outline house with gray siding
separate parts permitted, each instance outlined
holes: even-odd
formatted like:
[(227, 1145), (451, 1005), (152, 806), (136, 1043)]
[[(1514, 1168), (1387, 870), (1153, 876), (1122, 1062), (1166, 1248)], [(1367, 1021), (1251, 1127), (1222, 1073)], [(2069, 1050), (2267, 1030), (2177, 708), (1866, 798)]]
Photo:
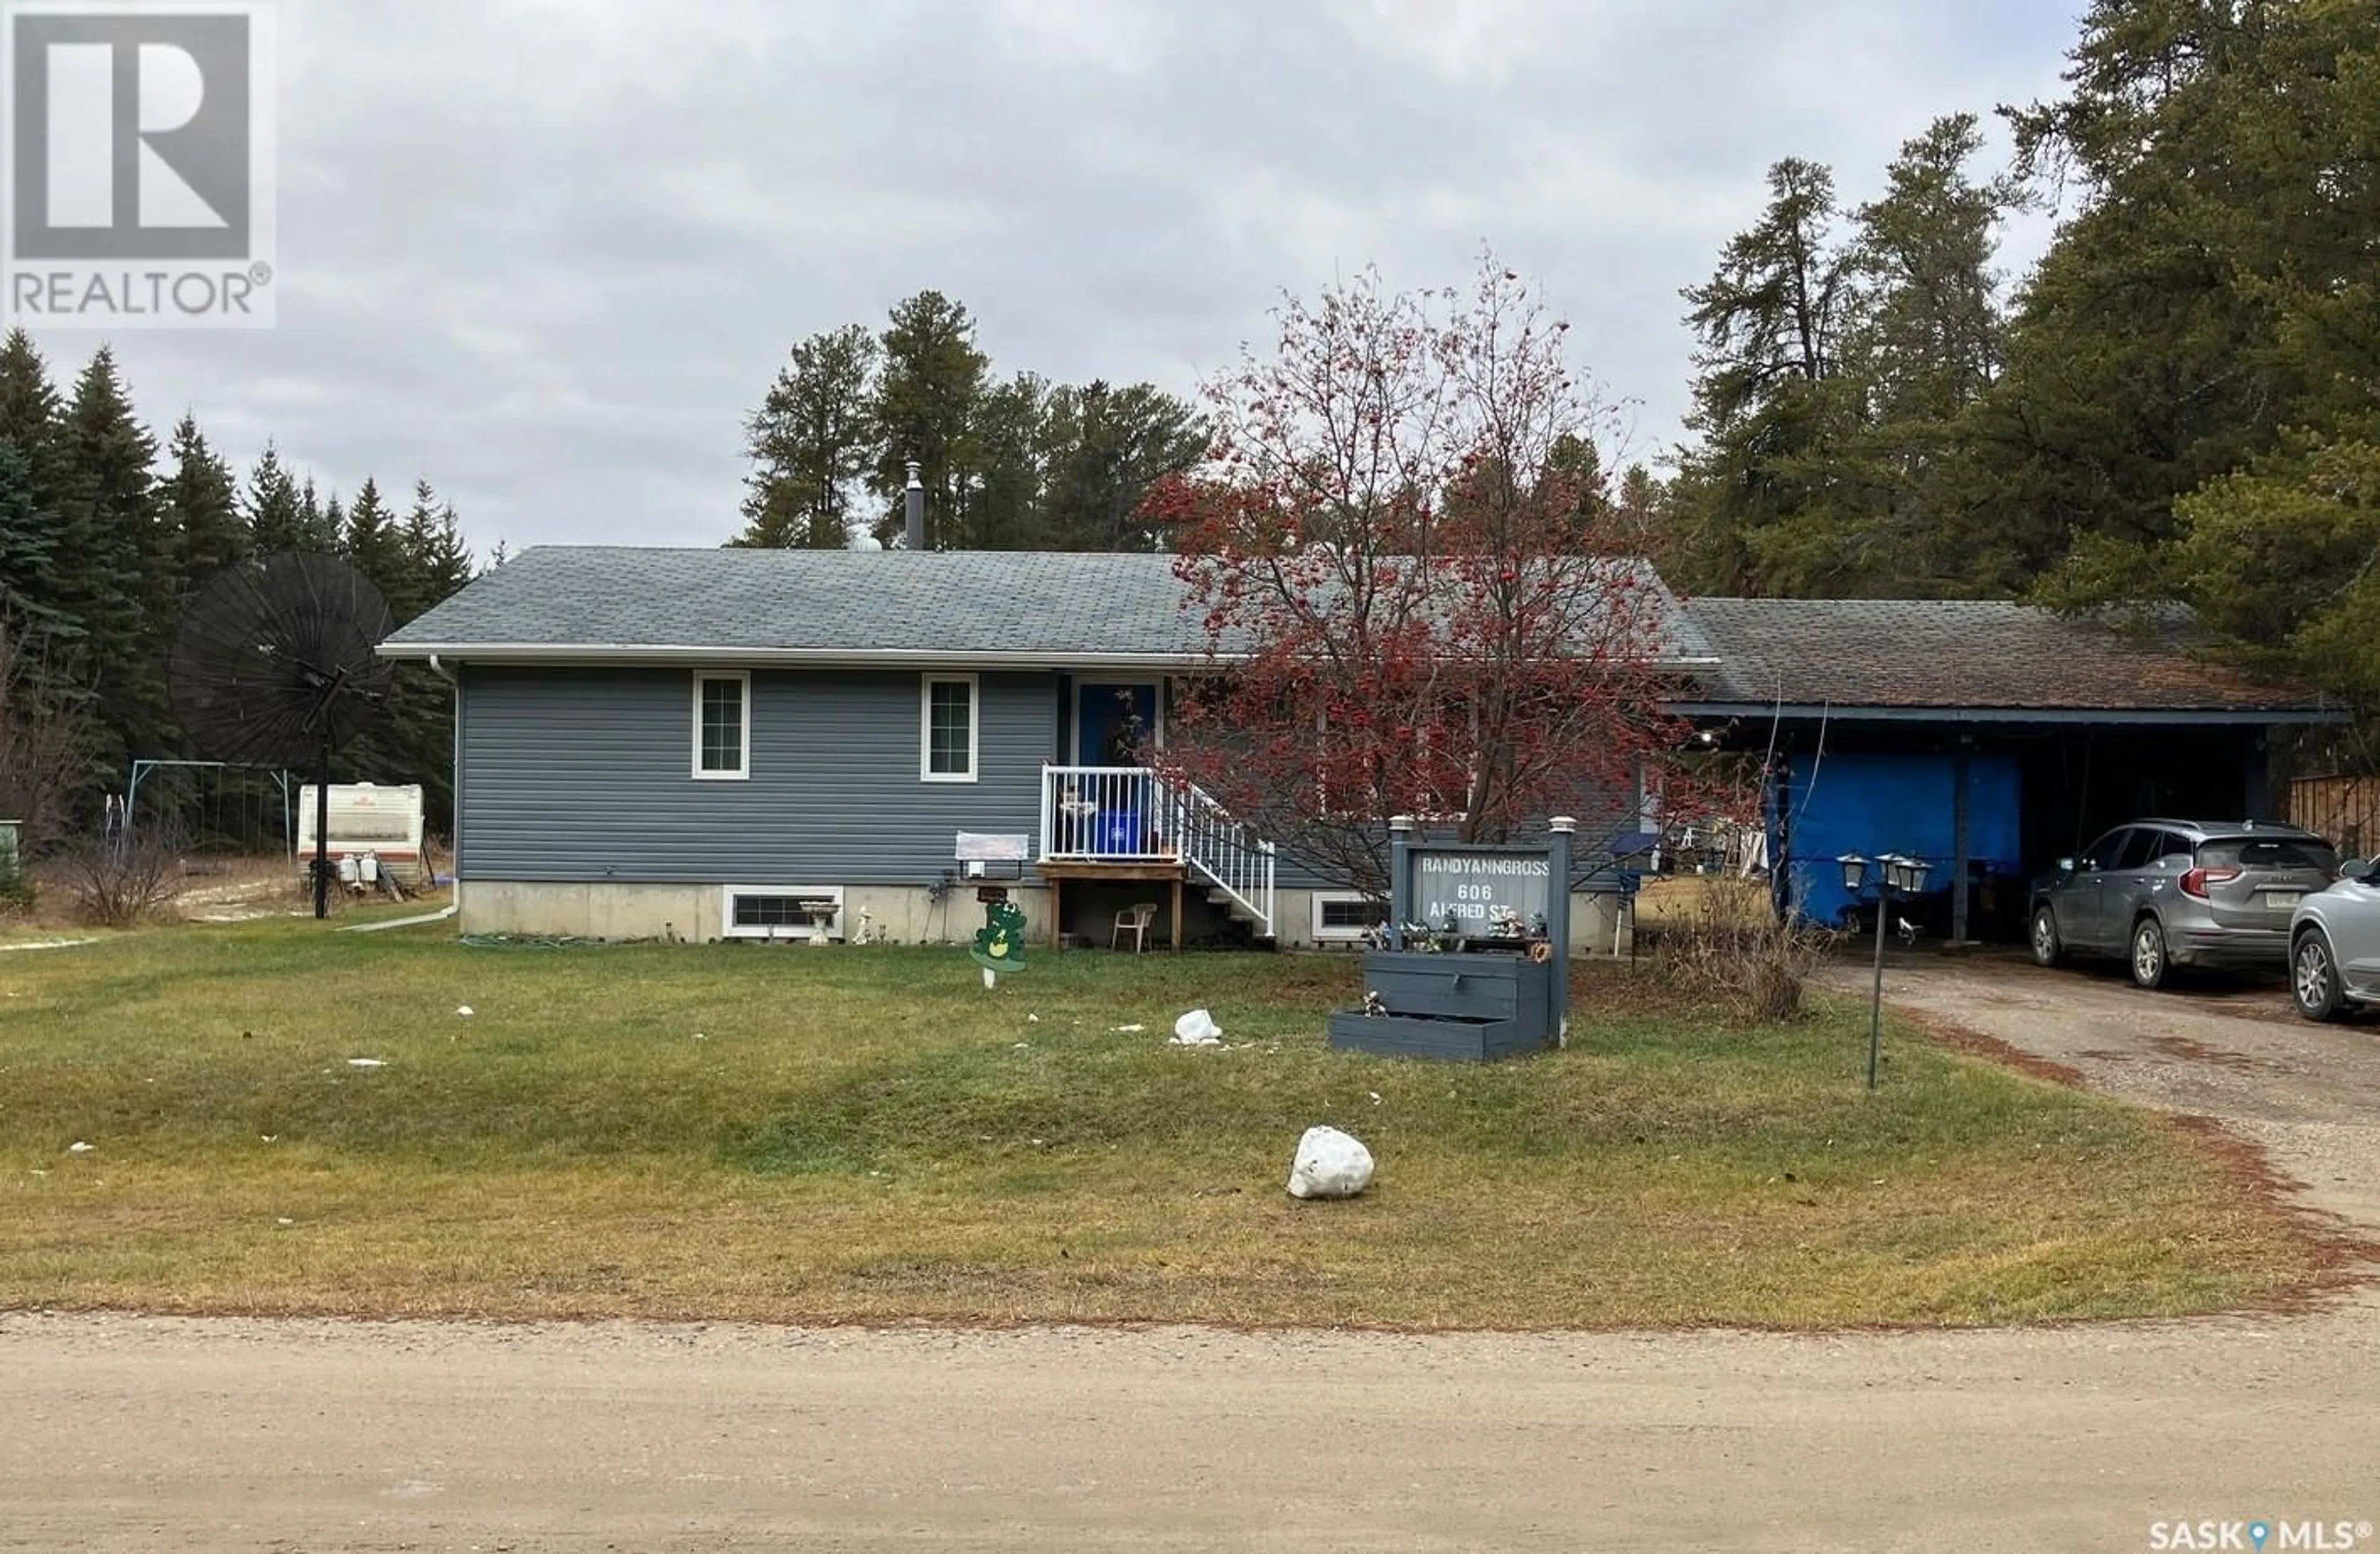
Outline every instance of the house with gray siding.
[[(1117, 914), (1154, 906), (1149, 943), (1354, 941), (1369, 914), (1355, 893), (1334, 889), (1145, 757), (1164, 747), (1174, 678), (1206, 664), (1208, 645), (1166, 555), (543, 547), (523, 552), (392, 636), (382, 655), (429, 664), (455, 687), (456, 895), (463, 931), (625, 938), (961, 941), (982, 924), (979, 893), (1007, 891), (1043, 941), (1063, 933), (1107, 944)], [(1588, 890), (1572, 916), (1580, 942), (1610, 944), (1616, 923), (1609, 896)]]

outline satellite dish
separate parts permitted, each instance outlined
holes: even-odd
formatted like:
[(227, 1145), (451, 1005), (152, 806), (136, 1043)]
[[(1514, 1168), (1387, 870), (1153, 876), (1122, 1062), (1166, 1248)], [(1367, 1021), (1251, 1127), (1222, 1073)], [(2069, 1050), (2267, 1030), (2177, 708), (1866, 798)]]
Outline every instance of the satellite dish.
[(335, 556), (285, 552), (228, 567), (211, 579), (189, 604), (168, 663), (173, 710), (199, 756), (228, 763), (314, 769), (317, 779), (316, 853), (312, 864), (316, 917), (327, 915), (329, 868), (326, 842), (331, 754), (364, 729), (382, 710), (393, 666), (374, 650), (395, 625), (386, 600), (365, 575)]

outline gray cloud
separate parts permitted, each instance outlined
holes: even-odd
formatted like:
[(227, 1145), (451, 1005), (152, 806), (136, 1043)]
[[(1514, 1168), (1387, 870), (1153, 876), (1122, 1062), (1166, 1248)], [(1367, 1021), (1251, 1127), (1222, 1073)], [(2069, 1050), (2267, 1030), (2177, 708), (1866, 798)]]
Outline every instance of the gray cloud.
[[(228, 455), (247, 460), (267, 438), (330, 486), (431, 478), (458, 504), (475, 540), (716, 543), (738, 528), (740, 425), (793, 342), (934, 285), (969, 304), (998, 367), (1067, 378), (1149, 379), (1184, 393), (1266, 330), (1265, 309), (1371, 261), (1399, 286), (1463, 281), (1482, 242), (1544, 284), (1597, 377), (1640, 406), (1637, 454), (1673, 441), (1689, 369), (1677, 297), (1758, 208), (1767, 164), (1788, 153), (1832, 161), (1850, 198), (1871, 192), (1892, 149), (1934, 115), (2049, 91), (2071, 26), (2065, 5), (1821, 0), (1791, 8), (1724, 0), (983, 0), (983, 4), (600, 0), (343, 0), (283, 11), (280, 328), (265, 334), (128, 334), (114, 341), (143, 409), (163, 426), (188, 406)], [(64, 371), (96, 341), (60, 331), (42, 340)]]

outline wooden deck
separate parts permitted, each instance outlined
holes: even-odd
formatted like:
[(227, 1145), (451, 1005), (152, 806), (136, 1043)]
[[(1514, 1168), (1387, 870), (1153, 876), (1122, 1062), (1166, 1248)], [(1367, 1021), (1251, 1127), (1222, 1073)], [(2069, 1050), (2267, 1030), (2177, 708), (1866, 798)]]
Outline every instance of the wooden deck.
[(1035, 871), (1049, 883), (1051, 944), (1060, 943), (1064, 921), (1062, 911), (1064, 884), (1071, 880), (1088, 882), (1128, 881), (1168, 881), (1172, 886), (1171, 948), (1178, 952), (1182, 947), (1184, 883), (1188, 870), (1180, 859), (1146, 858), (1124, 860), (1044, 859), (1035, 863)]

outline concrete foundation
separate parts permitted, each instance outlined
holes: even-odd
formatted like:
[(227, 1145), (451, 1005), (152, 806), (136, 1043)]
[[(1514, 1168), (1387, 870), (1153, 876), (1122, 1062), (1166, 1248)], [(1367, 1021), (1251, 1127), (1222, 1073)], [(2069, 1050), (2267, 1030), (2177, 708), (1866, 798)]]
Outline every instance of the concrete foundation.
[[(461, 933), (574, 937), (612, 941), (673, 940), (710, 943), (725, 938), (723, 885), (522, 882), (471, 880), (461, 885), (457, 918)], [(966, 942), (984, 923), (973, 884), (961, 883), (941, 896), (922, 887), (855, 885), (842, 887), (844, 908), (837, 938), (853, 942), (865, 931), (872, 941), (904, 944)], [(1627, 954), (1632, 934), (1623, 928), (1615, 941), (1620, 902), (1611, 895), (1573, 896), (1571, 949), (1576, 954)], [(1317, 941), (1312, 891), (1284, 890), (1278, 892), (1277, 941), (1282, 949), (1361, 949), (1360, 941)], [(1004, 886), (1026, 916), (1028, 944), (1047, 944), (1050, 936), (1048, 888), (1036, 883)], [(1164, 942), (1161, 934), (1151, 934), (1152, 948)], [(1072, 898), (1084, 889), (1075, 884), (1066, 892)], [(1106, 943), (1104, 928), (1091, 938)]]
[[(459, 887), (458, 930), (466, 934), (575, 937), (613, 941), (673, 940), (709, 943), (725, 939), (725, 888), (720, 884), (643, 884), (487, 881), (472, 880)], [(921, 887), (842, 886), (844, 908), (836, 938), (855, 942), (865, 930), (870, 941), (905, 944), (966, 942), (984, 925), (984, 913), (972, 884), (961, 884), (940, 896)], [(1047, 889), (1035, 884), (1005, 886), (1027, 918), (1028, 943), (1046, 937)]]

